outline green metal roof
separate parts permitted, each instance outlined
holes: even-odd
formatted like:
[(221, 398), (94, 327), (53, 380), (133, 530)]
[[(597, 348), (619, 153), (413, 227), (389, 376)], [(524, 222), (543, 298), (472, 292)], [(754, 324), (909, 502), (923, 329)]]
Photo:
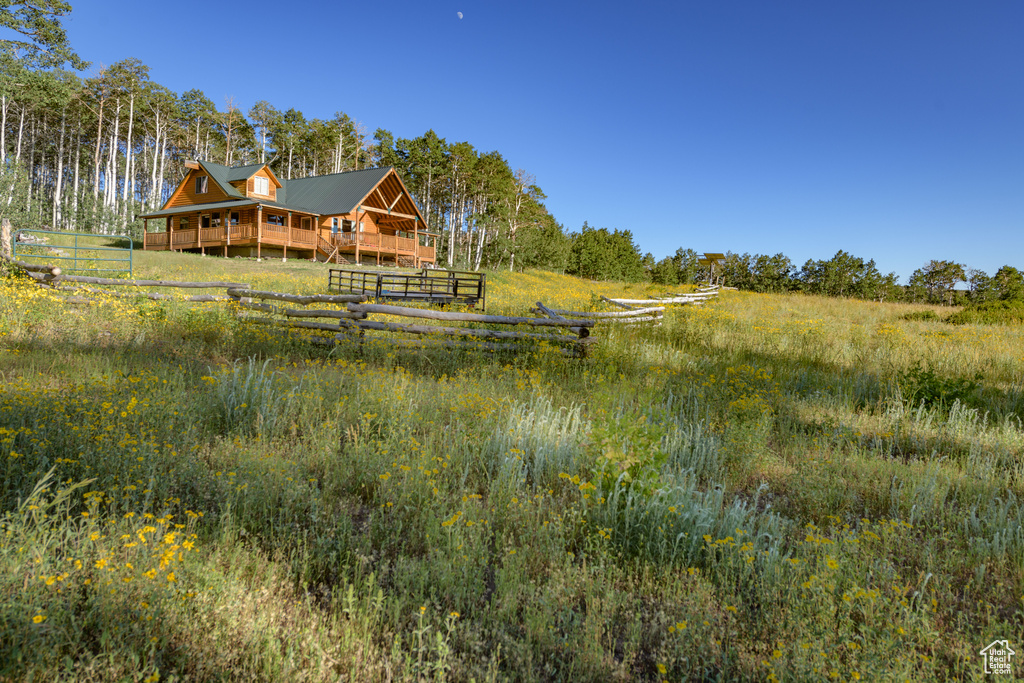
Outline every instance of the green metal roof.
[(241, 198), (244, 199), (245, 195), (241, 193), (234, 187), (230, 184), (232, 168), (209, 162), (199, 161), (198, 163), (229, 197)]
[(311, 212), (321, 215), (339, 215), (349, 213), (355, 209), (359, 203), (390, 171), (391, 167), (378, 168), (344, 172), (335, 174), (282, 181), (287, 189), (286, 199), (288, 206), (307, 207)]
[(141, 218), (152, 218), (199, 211), (222, 210), (232, 210), (239, 207), (251, 206), (260, 203), (266, 204), (266, 202), (259, 202), (244, 197), (242, 201), (235, 200), (195, 205), (180, 206), (150, 213), (138, 215)]
[(258, 164), (236, 167), (229, 167), (211, 162), (199, 161), (198, 163), (232, 200), (221, 202), (178, 207), (141, 215), (144, 219), (197, 211), (214, 210), (259, 204), (265, 206), (287, 211), (297, 211), (318, 215), (341, 215), (351, 213), (392, 169), (392, 167), (368, 169), (290, 180), (279, 178), (282, 185), (277, 191), (277, 201), (244, 197), (231, 183), (246, 179), (265, 165)]
[(252, 164), (247, 166), (233, 167), (227, 168), (228, 174), (227, 180), (230, 182), (234, 182), (247, 179), (261, 169), (266, 164)]

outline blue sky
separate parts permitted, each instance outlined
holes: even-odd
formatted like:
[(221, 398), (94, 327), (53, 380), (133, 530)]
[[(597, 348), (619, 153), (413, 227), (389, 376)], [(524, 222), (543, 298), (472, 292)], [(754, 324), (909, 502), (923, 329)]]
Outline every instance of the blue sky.
[(978, 2), (842, 1), (562, 2), (470, 0), (366, 2), (209, 2), (187, 5), (116, 0), (72, 0), (73, 12), (65, 21), (73, 47), (95, 67), (134, 56), (151, 67), (151, 79), (179, 92), (198, 87), (222, 108), (228, 95), (245, 111), (258, 99), (324, 119), (341, 110), (373, 131), (379, 126), (411, 138), (431, 128), (450, 142), (467, 141), (481, 151), (499, 150), (511, 165), (534, 173), (551, 212), (570, 231), (583, 225), (631, 230), (641, 250), (662, 258), (681, 246), (699, 250), (786, 254), (799, 266), (809, 258), (828, 258), (841, 248), (905, 278), (930, 259), (951, 259), (992, 273), (1005, 263), (1024, 269), (1024, 3), (1008, 0)]

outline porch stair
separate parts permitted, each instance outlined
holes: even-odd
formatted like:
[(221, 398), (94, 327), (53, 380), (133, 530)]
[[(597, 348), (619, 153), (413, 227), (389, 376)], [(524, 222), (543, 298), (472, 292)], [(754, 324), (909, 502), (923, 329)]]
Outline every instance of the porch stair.
[(318, 236), (317, 235), (316, 253), (315, 251), (316, 260), (321, 262), (330, 263), (339, 256), (338, 251), (338, 247)]
[(409, 268), (416, 268), (416, 263), (414, 257), (402, 256), (397, 256), (396, 261), (398, 266)]

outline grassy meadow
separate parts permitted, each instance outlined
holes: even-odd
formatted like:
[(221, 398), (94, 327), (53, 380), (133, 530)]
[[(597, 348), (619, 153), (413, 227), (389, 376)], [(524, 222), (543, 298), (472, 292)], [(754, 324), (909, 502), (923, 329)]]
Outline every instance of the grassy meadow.
[[(1024, 649), (1024, 327), (945, 324), (920, 313), (929, 307), (728, 291), (707, 307), (673, 307), (659, 328), (597, 328), (590, 358), (574, 361), (548, 348), (516, 355), (444, 350), (408, 351), (384, 342), (327, 348), (239, 323), (228, 305), (104, 297), (92, 305), (70, 304), (14, 273), (0, 279), (0, 681), (652, 681), (715, 680), (932, 681), (985, 679), (979, 650), (998, 638)], [(225, 279), (279, 292), (325, 292), (325, 265), (135, 252), (135, 277), (190, 280)], [(586, 282), (553, 273), (488, 273), (488, 313), (524, 314), (536, 300), (560, 309), (593, 310), (599, 296), (656, 293), (650, 286)]]

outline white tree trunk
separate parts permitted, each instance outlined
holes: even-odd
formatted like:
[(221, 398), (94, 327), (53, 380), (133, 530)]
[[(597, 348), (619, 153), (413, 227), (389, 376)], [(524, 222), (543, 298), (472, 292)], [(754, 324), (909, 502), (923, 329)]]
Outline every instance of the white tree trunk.
[(128, 129), (126, 137), (125, 181), (122, 192), (122, 210), (124, 213), (126, 226), (129, 201), (129, 197), (134, 198), (134, 173), (132, 173), (133, 144), (132, 139), (134, 116), (134, 102), (135, 96), (134, 92), (130, 96), (130, 103)]
[(81, 116), (79, 113), (76, 129), (76, 144), (73, 180), (72, 203), (72, 221), (77, 221), (78, 217), (80, 181), (81, 144), (82, 136), (80, 127), (81, 121)]
[(157, 183), (155, 201), (153, 205), (154, 210), (158, 209), (163, 203), (163, 193), (165, 174), (166, 151), (168, 135), (165, 133), (162, 144), (160, 158), (160, 168)]
[(3, 165), (6, 159), (6, 135), (7, 117), (10, 100), (3, 94), (0, 98), (0, 165)]
[(25, 117), (26, 108), (23, 104), (21, 108), (17, 141), (15, 157), (15, 161), (16, 165), (20, 161), (22, 148), (23, 137)]
[(100, 173), (102, 141), (103, 113), (105, 102), (105, 98), (101, 97), (98, 116), (97, 130), (93, 164), (94, 168), (93, 179), (93, 210), (95, 211), (98, 201), (100, 182)]
[(115, 211), (116, 210), (117, 167), (118, 169), (117, 158), (119, 142), (119, 137), (118, 139), (121, 104), (119, 100), (115, 110), (114, 127), (110, 137), (107, 167), (104, 185), (104, 206), (109, 207)]
[(57, 156), (56, 173), (53, 197), (53, 207), (51, 224), (53, 229), (59, 229), (63, 221), (63, 213), (61, 208), (63, 181), (63, 168), (65, 144), (66, 122), (66, 106), (62, 112), (60, 135)]

